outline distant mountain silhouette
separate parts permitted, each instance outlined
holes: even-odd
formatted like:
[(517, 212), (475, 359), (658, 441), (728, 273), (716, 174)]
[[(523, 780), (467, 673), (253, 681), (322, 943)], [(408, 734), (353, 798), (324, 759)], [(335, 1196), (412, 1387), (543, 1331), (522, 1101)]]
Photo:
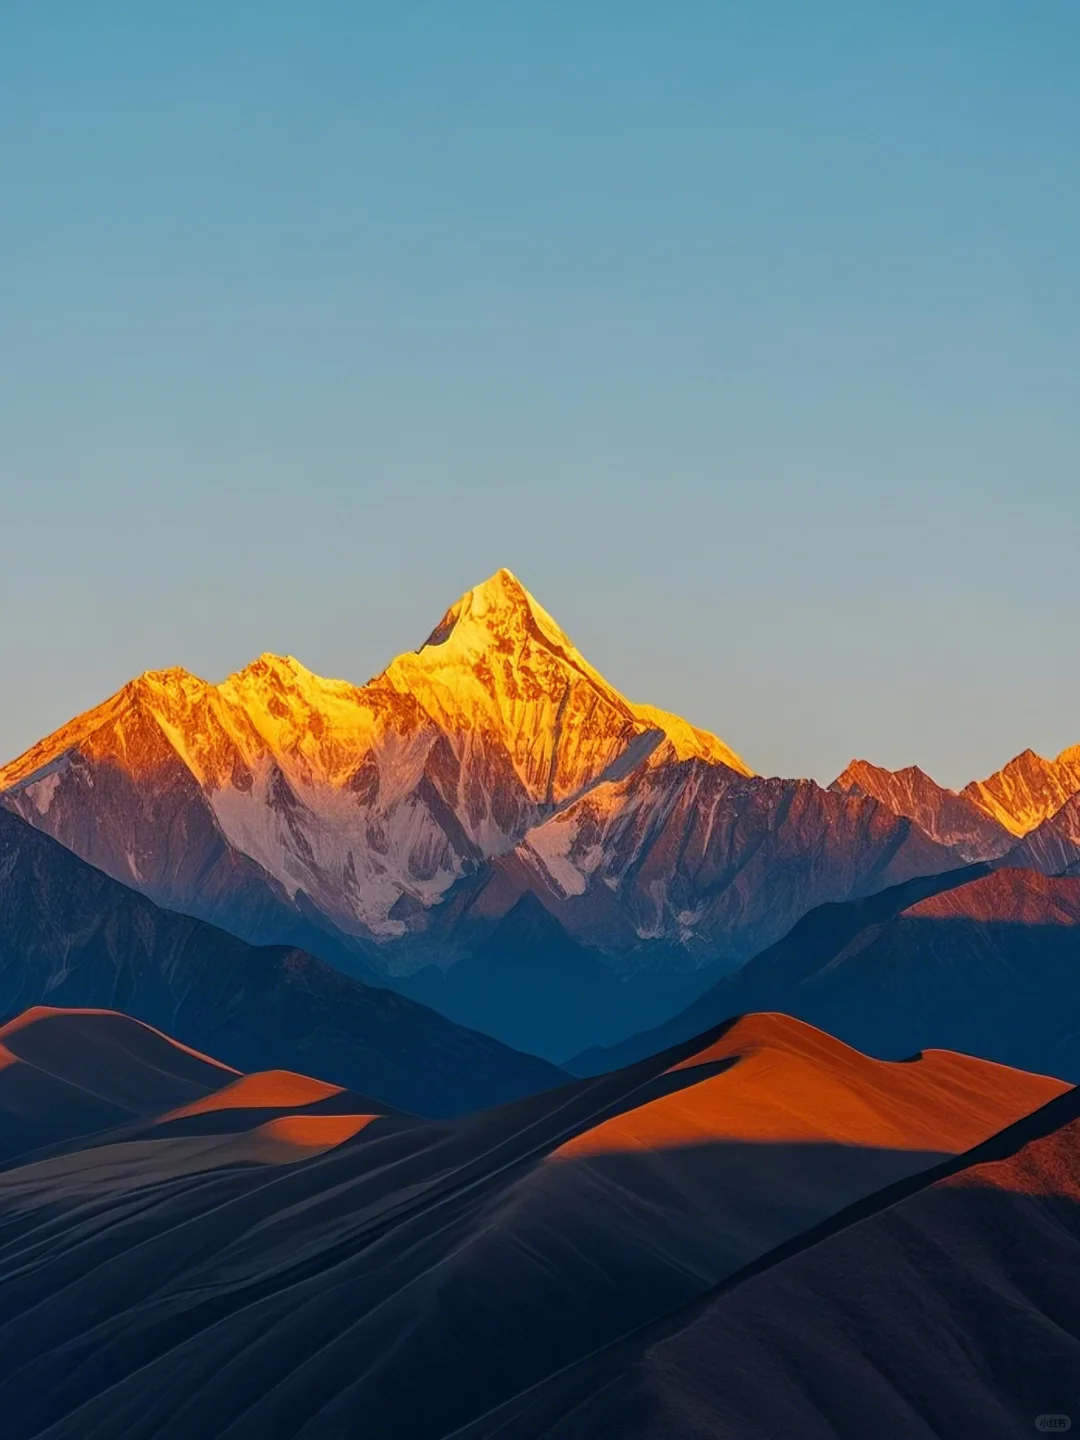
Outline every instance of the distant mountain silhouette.
[(398, 984), (407, 993), (463, 1025), (499, 1036), (515, 1047), (559, 1062), (599, 1035), (614, 1039), (641, 1028), (657, 1010), (668, 1013), (702, 986), (698, 972), (663, 970), (634, 977), (633, 982), (618, 975), (591, 950), (575, 942), (532, 894), (527, 892), (470, 954), (443, 970), (430, 965)]
[(276, 947), (257, 948), (200, 921), (167, 912), (93, 868), (13, 815), (0, 809), (0, 1018), (40, 1004), (118, 1008), (241, 1069), (318, 1070), (322, 1077), (420, 1114), (449, 1114), (506, 1100), (566, 1079), (555, 1067), (453, 1024), (431, 1010), (389, 990), (363, 985), (299, 950)]
[(877, 1056), (900, 1059), (928, 1046), (941, 1046), (1080, 1082), (1080, 878), (978, 866), (946, 876), (911, 882), (856, 905), (826, 906), (803, 919), (788, 936), (734, 975), (724, 978), (672, 1020), (615, 1047), (584, 1053), (568, 1063), (579, 1074), (621, 1065), (746, 1009), (775, 1009), (798, 1016)]
[(830, 787), (840, 792), (876, 798), (899, 815), (910, 817), (929, 835), (970, 861), (997, 858), (1056, 814), (1080, 791), (1080, 746), (1072, 746), (1051, 761), (1027, 749), (985, 780), (970, 782), (960, 793), (939, 785), (916, 765), (893, 772), (864, 760), (854, 760)]
[(916, 765), (894, 772), (862, 760), (852, 762), (829, 788), (841, 793), (877, 799), (898, 815), (910, 817), (931, 838), (953, 850), (967, 862), (977, 862), (1001, 857), (1016, 844), (1015, 832), (978, 805), (968, 792), (960, 794), (939, 785)]

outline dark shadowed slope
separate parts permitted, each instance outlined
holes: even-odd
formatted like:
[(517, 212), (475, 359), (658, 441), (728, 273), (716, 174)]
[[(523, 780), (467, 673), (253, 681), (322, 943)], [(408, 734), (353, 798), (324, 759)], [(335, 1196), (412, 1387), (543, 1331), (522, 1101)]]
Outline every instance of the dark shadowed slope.
[(0, 1163), (21, 1152), (81, 1136), (188, 1103), (203, 1103), (238, 1078), (236, 1071), (178, 1043), (128, 1017), (105, 1011), (60, 1011), (38, 1006), (0, 1028)]
[(796, 1251), (766, 1258), (760, 1271), (724, 1284), (714, 1298), (654, 1327), (667, 1338), (640, 1335), (576, 1368), (466, 1432), (474, 1440), (745, 1440), (751, 1436), (797, 1436), (812, 1440), (894, 1440), (945, 1440), (970, 1435), (1002, 1440), (1037, 1432), (1036, 1417), (1058, 1414), (1080, 1423), (1080, 1117), (1080, 1095), (1073, 1090), (953, 1164), (931, 1185), (908, 1182), (884, 1209), (877, 1198), (835, 1218), (836, 1232)]
[(394, 993), (353, 981), (303, 952), (277, 947), (255, 948), (200, 921), (166, 912), (88, 865), (10, 813), (0, 810), (0, 1017), (40, 1004), (118, 1008), (242, 1069), (282, 1068), (312, 1072), (405, 1109), (428, 1114), (449, 1114), (494, 1103), (560, 1082), (565, 1077), (553, 1066), (451, 1023), (427, 1008)]
[(917, 889), (903, 887), (876, 899), (882, 910), (833, 907), (806, 918), (783, 942), (760, 955), (737, 975), (724, 979), (674, 1020), (612, 1051), (582, 1055), (570, 1067), (586, 1072), (622, 1062), (745, 1009), (776, 1009), (798, 1016), (875, 1055), (898, 1059), (928, 1045), (959, 1050), (1011, 1065), (1080, 1081), (1080, 877), (1049, 877), (1025, 870), (999, 869), (917, 900)]
[(739, 1012), (737, 994), (741, 986), (765, 993), (766, 982), (757, 978), (768, 976), (769, 997), (761, 1006), (747, 1005), (746, 1010), (757, 1008), (786, 1010), (790, 995), (804, 976), (826, 966), (832, 958), (864, 931), (879, 926), (919, 900), (990, 873), (988, 865), (975, 865), (942, 874), (915, 878), (858, 901), (821, 905), (802, 918), (787, 935), (734, 975), (725, 976), (672, 1018), (611, 1047), (595, 1047), (567, 1062), (572, 1073), (593, 1074), (616, 1068), (688, 1039)]
[(645, 971), (628, 980), (568, 934), (531, 893), (526, 893), (474, 950), (444, 970), (432, 965), (397, 983), (404, 992), (462, 1024), (496, 1036), (521, 1049), (559, 1062), (595, 1038), (612, 1039), (638, 1031), (658, 1013), (670, 1013), (703, 987), (699, 972)]
[(296, 1076), (239, 1079), (152, 1122), (143, 1121), (0, 1173), (0, 1406), (7, 1440), (44, 1436), (88, 1440), (230, 1440), (363, 1434), (366, 1440), (434, 1440), (482, 1416), (590, 1353), (704, 1293), (730, 1273), (860, 1198), (962, 1150), (1062, 1091), (1061, 1083), (942, 1053), (899, 1065), (877, 1063), (786, 1017), (755, 1016), (616, 1074), (579, 1082), (484, 1113), (437, 1124), (377, 1115)]

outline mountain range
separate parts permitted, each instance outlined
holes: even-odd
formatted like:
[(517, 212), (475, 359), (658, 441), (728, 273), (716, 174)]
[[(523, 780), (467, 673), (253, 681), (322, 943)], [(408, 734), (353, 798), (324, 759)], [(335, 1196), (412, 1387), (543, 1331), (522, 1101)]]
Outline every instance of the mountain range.
[(363, 686), (318, 678), (293, 659), (266, 655), (218, 685), (177, 670), (146, 673), (0, 771), (0, 1413), (11, 1440), (333, 1439), (361, 1428), (375, 1440), (557, 1440), (802, 1434), (818, 1437), (1024, 1433), (1040, 1413), (1068, 1413), (1080, 1333), (1070, 1279), (1080, 1242), (1080, 845), (1080, 748), (1047, 761), (1027, 751), (996, 774), (954, 792), (914, 767), (893, 771), (856, 759), (831, 785), (756, 775), (722, 740), (611, 688), (512, 574), (502, 571), (455, 603), (425, 642)]
[(913, 819), (925, 833), (970, 861), (999, 858), (1014, 850), (1024, 837), (1033, 837), (1052, 822), (1080, 791), (1080, 746), (1074, 746), (1048, 761), (1028, 749), (986, 780), (971, 783), (958, 792), (942, 787), (916, 765), (895, 772), (855, 759), (833, 783), (832, 790), (879, 800), (895, 813)]
[(267, 655), (217, 685), (177, 669), (146, 673), (0, 770), (0, 803), (105, 873), (168, 909), (208, 921), (251, 943), (301, 948), (370, 985), (391, 986), (467, 1025), (560, 1062), (584, 1049), (616, 1043), (676, 1012), (789, 932), (802, 916), (824, 903), (855, 901), (907, 881), (984, 861), (1058, 874), (1080, 860), (1080, 746), (1047, 761), (1027, 751), (996, 774), (955, 793), (915, 768), (893, 772), (855, 760), (832, 785), (755, 775), (726, 743), (668, 712), (624, 699), (580, 654), (565, 633), (511, 573), (503, 569), (453, 604), (419, 650), (401, 655), (365, 686), (317, 677), (292, 658)]
[[(1058, 869), (1080, 854), (1080, 827), (1054, 833), (1080, 783), (1076, 751), (1048, 763), (1029, 755), (957, 795), (916, 772), (889, 773), (856, 761), (828, 790), (810, 781), (757, 777), (726, 743), (665, 711), (626, 700), (581, 656), (563, 630), (505, 569), (453, 604), (418, 651), (400, 656), (365, 686), (319, 678), (293, 659), (267, 655), (217, 685), (177, 669), (146, 673), (0, 770), (1, 803), (99, 869), (165, 907), (212, 922), (253, 943), (296, 945), (357, 976), (447, 1005), (455, 1017), (511, 1039), (542, 997), (526, 972), (504, 980), (475, 1005), (469, 963), (499, 951), (499, 927), (528, 898), (557, 922), (564, 957), (572, 944), (608, 1001), (588, 1040), (610, 1044), (660, 1013), (672, 1013), (722, 974), (778, 940), (810, 909), (1027, 846), (1027, 863)], [(583, 1038), (534, 1021), (528, 1029), (534, 1048), (556, 1058), (571, 1053)]]

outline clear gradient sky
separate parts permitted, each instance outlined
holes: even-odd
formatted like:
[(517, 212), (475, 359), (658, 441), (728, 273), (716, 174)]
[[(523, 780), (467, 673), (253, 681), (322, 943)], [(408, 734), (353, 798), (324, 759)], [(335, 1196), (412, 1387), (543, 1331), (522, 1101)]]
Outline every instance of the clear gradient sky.
[(0, 754), (5, 759), (144, 669), (179, 664), (216, 679), (265, 650), (293, 653), (315, 670), (363, 681), (400, 649), (417, 645), (457, 594), (503, 564), (515, 570), (613, 684), (717, 731), (761, 771), (831, 778), (855, 753), (894, 766), (917, 761), (947, 784), (985, 773), (1028, 744), (1049, 754), (1080, 738), (1080, 4), (1075, 0), (778, 0), (642, 3), (193, 0), (3, 0), (0, 24)]

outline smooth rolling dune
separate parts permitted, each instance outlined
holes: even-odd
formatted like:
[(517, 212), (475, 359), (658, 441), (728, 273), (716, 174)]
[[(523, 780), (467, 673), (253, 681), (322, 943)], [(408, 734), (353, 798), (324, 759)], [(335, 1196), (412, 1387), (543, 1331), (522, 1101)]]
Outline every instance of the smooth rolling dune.
[(744, 1440), (750, 1436), (799, 1436), (811, 1440), (863, 1440), (869, 1436), (940, 1440), (969, 1435), (1001, 1440), (1039, 1432), (1038, 1416), (1059, 1417), (1041, 1433), (1061, 1433), (1080, 1422), (1080, 1131), (1080, 1093), (1074, 1089), (921, 1183), (915, 1193), (887, 1195), (836, 1218), (834, 1230), (719, 1289), (717, 1294), (573, 1368), (460, 1433), (465, 1440)]
[(200, 1177), (214, 1170), (290, 1165), (335, 1148), (356, 1136), (378, 1117), (368, 1115), (299, 1116), (287, 1115), (229, 1132), (150, 1138), (141, 1135), (119, 1138), (100, 1137), (98, 1142), (74, 1154), (68, 1149), (30, 1161), (0, 1176), (3, 1209), (8, 1216), (27, 1217), (40, 1207), (117, 1200), (135, 1190), (172, 1185), (186, 1177)]
[(377, 1117), (373, 1115), (294, 1115), (280, 1117), (263, 1123), (251, 1133), (261, 1142), (284, 1147), (286, 1152), (300, 1159), (306, 1153), (322, 1152), (343, 1143), (358, 1133)]
[[(217, 1110), (196, 1101), (172, 1126), (214, 1120), (236, 1131), (189, 1135), (147, 1128), (0, 1173), (0, 1407), (9, 1439), (148, 1440), (343, 1436), (435, 1440), (509, 1405), (568, 1366), (699, 1298), (740, 1268), (897, 1180), (922, 1172), (1060, 1094), (1062, 1083), (939, 1052), (900, 1065), (871, 1061), (799, 1021), (755, 1015), (629, 1068), (456, 1120), (423, 1122), (399, 1115), (330, 1115), (301, 1076), (234, 1080)], [(297, 1099), (292, 1113), (268, 1115), (287, 1094)]]
[(243, 1075), (222, 1089), (171, 1111), (161, 1117), (162, 1122), (223, 1110), (305, 1106), (345, 1093), (341, 1087), (288, 1071), (274, 1070)]
[(101, 1010), (64, 1010), (37, 1005), (0, 1029), (0, 1162), (27, 1150), (84, 1135), (187, 1103), (198, 1102), (237, 1078), (238, 1072), (125, 1015)]
[(1065, 1083), (945, 1051), (928, 1051), (902, 1062), (875, 1061), (817, 1029), (785, 1015), (765, 1013), (742, 1017), (725, 1027), (719, 1038), (672, 1066), (673, 1071), (729, 1061), (732, 1067), (714, 1080), (704, 1082), (595, 1128), (575, 1144), (599, 1147), (621, 1132), (637, 1146), (648, 1136), (660, 1143), (699, 1143), (703, 1128), (710, 1139), (830, 1142), (901, 1149), (964, 1150), (1014, 1118), (1018, 1102), (1031, 1110), (1068, 1088)]

